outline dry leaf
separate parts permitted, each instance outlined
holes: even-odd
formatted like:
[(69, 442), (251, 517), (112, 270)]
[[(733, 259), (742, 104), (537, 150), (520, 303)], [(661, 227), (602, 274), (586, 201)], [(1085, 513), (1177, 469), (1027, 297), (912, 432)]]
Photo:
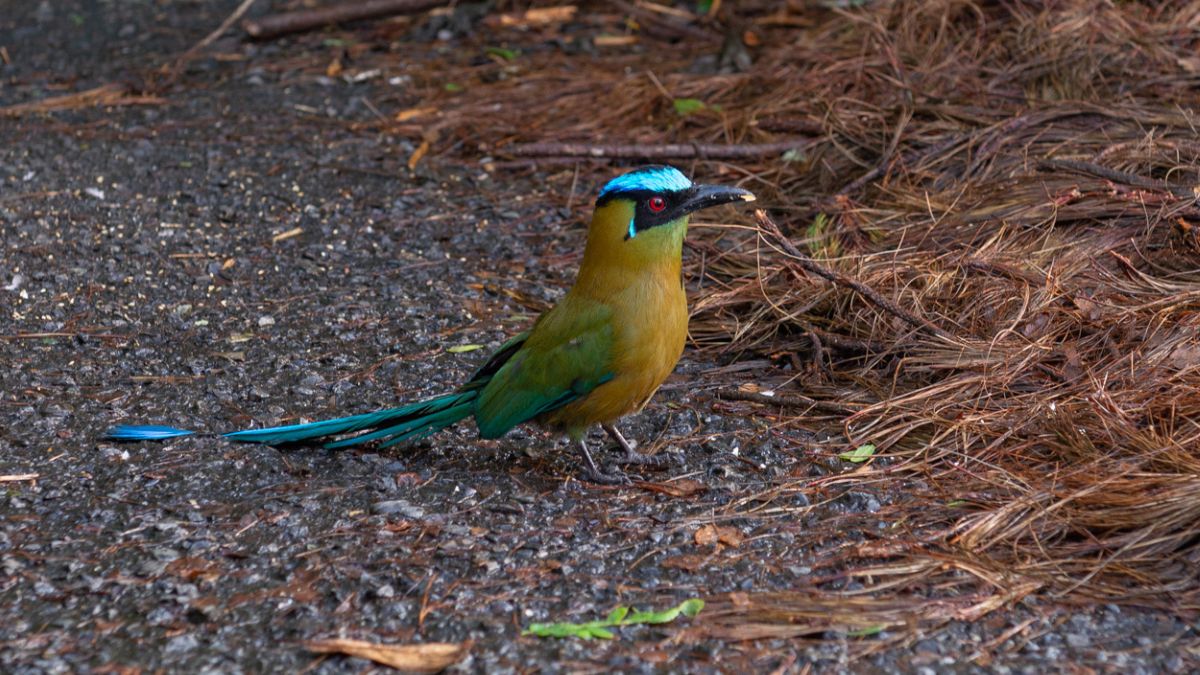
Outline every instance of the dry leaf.
[(577, 7), (573, 5), (566, 5), (557, 7), (533, 8), (519, 15), (513, 14), (504, 14), (500, 16), (499, 24), (506, 27), (540, 25), (570, 21), (577, 11)]
[(436, 113), (438, 109), (434, 107), (414, 107), (397, 112), (394, 117), (394, 122), (401, 123), (419, 117), (427, 116)]
[(169, 574), (190, 581), (200, 580), (208, 582), (214, 581), (221, 577), (221, 571), (215, 563), (201, 558), (186, 556), (171, 561), (164, 570)]
[(741, 532), (736, 529), (731, 527), (711, 525), (706, 525), (695, 532), (695, 540), (698, 545), (705, 546), (710, 546), (720, 544), (732, 547), (736, 547), (740, 545), (744, 538)]
[(656, 483), (644, 481), (639, 481), (635, 482), (636, 485), (646, 490), (663, 494), (673, 497), (688, 497), (702, 493), (708, 489), (706, 485), (698, 481), (691, 479), (681, 479), (662, 483)]
[(340, 58), (335, 57), (328, 65), (325, 73), (327, 77), (334, 78), (341, 74), (343, 71), (343, 66)]
[(416, 149), (412, 154), (408, 160), (407, 165), (410, 170), (414, 170), (421, 160), (430, 149), (430, 143), (428, 140), (424, 140)]
[(709, 554), (684, 554), (666, 558), (659, 562), (660, 567), (666, 569), (678, 569), (690, 572), (695, 572), (701, 569), (714, 558)]
[(638, 42), (637, 37), (632, 35), (598, 35), (593, 40), (593, 44), (597, 47), (616, 47), (633, 45)]
[(277, 234), (272, 237), (272, 242), (277, 243), (291, 238), (297, 236), (303, 232), (303, 228), (299, 227), (296, 227), (282, 233)]
[(343, 638), (311, 641), (304, 644), (308, 650), (318, 653), (332, 653), (364, 658), (405, 672), (422, 673), (437, 673), (461, 660), (469, 650), (467, 643), (421, 643), (401, 645), (382, 644), (361, 640)]

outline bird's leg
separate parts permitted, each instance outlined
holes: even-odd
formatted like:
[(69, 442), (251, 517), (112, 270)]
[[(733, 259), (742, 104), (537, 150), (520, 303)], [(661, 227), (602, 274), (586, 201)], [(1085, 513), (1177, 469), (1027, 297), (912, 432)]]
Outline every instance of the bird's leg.
[(583, 475), (589, 480), (598, 484), (613, 485), (625, 485), (631, 483), (630, 478), (619, 470), (612, 473), (604, 473), (596, 464), (589, 450), (585, 439), (580, 439), (579, 444), (583, 457), (585, 465), (583, 469)]
[(626, 464), (637, 464), (653, 466), (665, 466), (679, 459), (673, 453), (663, 453), (659, 455), (649, 455), (636, 451), (635, 445), (626, 439), (612, 423), (606, 423), (601, 425), (604, 430), (624, 451), (625, 455), (620, 461)]

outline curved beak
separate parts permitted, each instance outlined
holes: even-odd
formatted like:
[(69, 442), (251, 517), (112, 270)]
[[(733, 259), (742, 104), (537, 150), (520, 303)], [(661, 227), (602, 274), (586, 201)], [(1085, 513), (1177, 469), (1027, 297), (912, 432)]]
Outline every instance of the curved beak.
[(748, 202), (755, 201), (756, 197), (750, 192), (742, 188), (713, 185), (696, 185), (689, 189), (686, 199), (676, 207), (681, 215), (690, 213), (707, 208), (733, 202)]

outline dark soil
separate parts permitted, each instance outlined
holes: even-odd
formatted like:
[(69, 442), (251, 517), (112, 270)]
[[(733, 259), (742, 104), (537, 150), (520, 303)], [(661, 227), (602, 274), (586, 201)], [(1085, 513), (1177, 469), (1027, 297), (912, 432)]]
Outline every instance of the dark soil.
[[(689, 354), (651, 407), (625, 425), (643, 443), (682, 450), (687, 464), (643, 473), (648, 485), (616, 489), (581, 483), (575, 453), (561, 440), (523, 429), (497, 442), (480, 441), (469, 424), (408, 447), (343, 451), (238, 445), (210, 437), (118, 446), (101, 438), (113, 423), (164, 423), (216, 432), (364, 412), (453, 388), (495, 347), (563, 293), (578, 261), (593, 183), (559, 170), (510, 175), (446, 156), (406, 169), (415, 143), (348, 124), (373, 119), (372, 101), (406, 96), (403, 73), (386, 73), (363, 82), (290, 73), (287, 60), (323, 47), (320, 35), (255, 45), (225, 39), (213, 49), (238, 60), (201, 57), (158, 93), (165, 102), (0, 119), (0, 475), (37, 474), (37, 478), (6, 482), (0, 500), (0, 668), (9, 672), (72, 672), (104, 667), (151, 671), (361, 671), (366, 661), (314, 655), (302, 648), (306, 640), (342, 635), (391, 642), (473, 640), (466, 671), (795, 671), (1040, 671), (1060, 661), (1116, 672), (1183, 672), (1197, 667), (1190, 627), (1170, 616), (1108, 606), (1073, 609), (1033, 600), (975, 622), (857, 637), (833, 631), (803, 639), (745, 642), (686, 636), (704, 620), (626, 630), (605, 643), (520, 637), (530, 622), (596, 619), (618, 604), (659, 607), (736, 592), (813, 588), (855, 590), (857, 581), (812, 575), (816, 557), (887, 530), (886, 506), (905, 495), (877, 493), (868, 485), (778, 491), (781, 480), (847, 470), (814, 433), (772, 429), (746, 409), (713, 402), (718, 384), (763, 376), (753, 363), (742, 371)], [(153, 71), (215, 27), (238, 2), (9, 2), (0, 13), (0, 40), (12, 61), (0, 67), (0, 106), (26, 102), (115, 82), (154, 85)], [(735, 546), (701, 546), (694, 535), (708, 523), (735, 528), (745, 539)], [(434, 61), (416, 21), (411, 59)], [(467, 343), (486, 349), (452, 354), (447, 348)], [(693, 480), (697, 491), (668, 489)]]

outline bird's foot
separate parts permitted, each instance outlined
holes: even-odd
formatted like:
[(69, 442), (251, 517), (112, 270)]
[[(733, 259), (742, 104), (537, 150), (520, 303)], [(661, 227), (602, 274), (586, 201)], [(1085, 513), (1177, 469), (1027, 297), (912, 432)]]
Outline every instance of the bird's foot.
[(631, 476), (617, 469), (613, 469), (606, 473), (598, 468), (594, 467), (584, 467), (582, 477), (591, 482), (603, 485), (631, 485), (632, 481)]
[(651, 455), (638, 452), (634, 450), (629, 450), (616, 462), (626, 465), (639, 465), (657, 468), (664, 468), (673, 465), (678, 465), (683, 463), (683, 454), (676, 451), (666, 451)]
[(621, 464), (649, 466), (659, 468), (682, 463), (683, 458), (681, 453), (670, 451), (652, 455), (641, 453), (636, 450), (637, 445), (636, 441), (627, 440), (613, 424), (605, 424), (601, 427), (606, 431), (618, 447), (624, 451), (623, 457), (617, 461)]
[(598, 467), (587, 447), (586, 442), (581, 440), (580, 447), (584, 463), (582, 471), (583, 477), (592, 482), (604, 485), (628, 485), (632, 483), (631, 478), (623, 472), (616, 470), (609, 472), (605, 472)]

